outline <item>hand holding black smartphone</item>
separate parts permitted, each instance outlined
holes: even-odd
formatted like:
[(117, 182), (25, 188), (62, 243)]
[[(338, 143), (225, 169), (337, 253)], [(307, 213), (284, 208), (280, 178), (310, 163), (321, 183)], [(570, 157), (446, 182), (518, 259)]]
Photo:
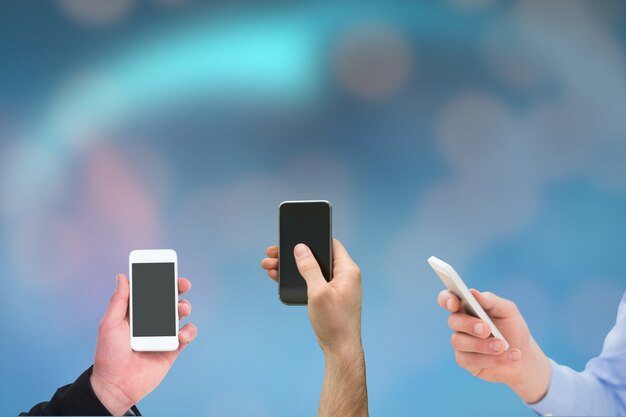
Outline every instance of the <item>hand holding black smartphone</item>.
[(279, 265), (278, 269), (279, 279), (279, 298), (286, 305), (306, 305), (308, 300), (306, 282), (299, 272), (296, 265), (293, 250), (298, 243), (304, 243), (309, 247), (320, 266), (324, 278), (329, 282), (332, 278), (332, 206), (330, 202), (323, 200), (314, 200), (312, 201), (287, 201), (280, 204), (279, 209)]

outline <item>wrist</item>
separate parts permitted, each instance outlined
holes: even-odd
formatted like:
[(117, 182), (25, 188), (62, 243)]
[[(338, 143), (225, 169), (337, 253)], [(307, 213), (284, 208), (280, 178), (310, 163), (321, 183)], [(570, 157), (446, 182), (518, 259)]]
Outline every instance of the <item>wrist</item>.
[(344, 357), (356, 354), (363, 351), (363, 344), (361, 340), (361, 335), (348, 338), (341, 339), (332, 343), (319, 344), (326, 357), (331, 356), (340, 357)]
[(111, 383), (93, 370), (90, 378), (90, 382), (95, 395), (105, 408), (113, 415), (124, 415), (134, 404), (116, 385)]
[(334, 358), (340, 358), (340, 359), (363, 355), (363, 351), (362, 342), (360, 337), (358, 337), (331, 344), (321, 346), (325, 356), (327, 359)]
[(528, 356), (527, 360), (523, 360), (522, 368), (520, 377), (508, 386), (526, 403), (529, 404), (534, 404), (542, 400), (546, 395), (550, 385), (552, 370), (550, 362), (546, 355), (541, 350), (534, 340), (531, 340), (531, 346), (528, 352)]

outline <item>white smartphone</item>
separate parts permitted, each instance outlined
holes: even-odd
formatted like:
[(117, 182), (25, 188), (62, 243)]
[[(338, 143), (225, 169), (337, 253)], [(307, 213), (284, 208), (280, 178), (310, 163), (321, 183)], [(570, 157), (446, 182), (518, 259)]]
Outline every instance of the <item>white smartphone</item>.
[(172, 351), (177, 349), (179, 345), (178, 336), (178, 286), (177, 255), (175, 251), (167, 249), (160, 250), (133, 250), (129, 256), (130, 298), (130, 324), (131, 348), (135, 351)]
[(491, 330), (491, 334), (502, 341), (506, 352), (510, 347), (508, 343), (494, 324), (489, 316), (480, 305), (453, 267), (436, 257), (432, 256), (427, 260), (431, 267), (436, 273), (449, 291), (456, 295), (461, 301), (461, 307), (466, 313), (482, 320), (488, 324)]

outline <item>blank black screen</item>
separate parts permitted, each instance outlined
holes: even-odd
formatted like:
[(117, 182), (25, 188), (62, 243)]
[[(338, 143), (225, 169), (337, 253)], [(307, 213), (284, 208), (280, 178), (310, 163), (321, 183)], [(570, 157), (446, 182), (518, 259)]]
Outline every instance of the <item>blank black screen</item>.
[(303, 203), (283, 203), (280, 208), (279, 220), (280, 224), (279, 243), (279, 273), (280, 277), (279, 284), (281, 300), (287, 303), (300, 304), (307, 304), (307, 290), (306, 283), (298, 271), (293, 253), (295, 245), (299, 243), (304, 243), (311, 249), (314, 256), (320, 265), (323, 275), (328, 282), (331, 278), (331, 208), (329, 204), (324, 202), (305, 202)]
[(174, 263), (132, 263), (133, 337), (176, 336), (176, 319), (175, 274)]

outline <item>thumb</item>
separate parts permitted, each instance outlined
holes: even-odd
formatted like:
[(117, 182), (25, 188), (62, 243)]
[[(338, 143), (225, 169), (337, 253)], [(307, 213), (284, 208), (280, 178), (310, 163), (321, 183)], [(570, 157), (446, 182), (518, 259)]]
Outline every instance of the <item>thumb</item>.
[(321, 271), (321, 269), (311, 250), (304, 244), (300, 243), (295, 246), (294, 250), (294, 254), (297, 267), (300, 273), (305, 280), (307, 284), (308, 293), (322, 289), (327, 283)]
[(507, 365), (512, 364), (521, 360), (522, 356), (522, 351), (517, 348), (511, 348), (498, 356), (497, 359), (499, 365)]
[(510, 318), (518, 314), (518, 310), (515, 304), (511, 301), (497, 296), (490, 292), (480, 292), (474, 289), (470, 290), (479, 303), (491, 318)]
[(129, 295), (129, 282), (125, 275), (121, 274), (117, 274), (117, 286), (112, 296), (108, 307), (103, 318), (103, 323), (110, 325), (115, 325), (121, 323), (126, 317), (128, 309)]

